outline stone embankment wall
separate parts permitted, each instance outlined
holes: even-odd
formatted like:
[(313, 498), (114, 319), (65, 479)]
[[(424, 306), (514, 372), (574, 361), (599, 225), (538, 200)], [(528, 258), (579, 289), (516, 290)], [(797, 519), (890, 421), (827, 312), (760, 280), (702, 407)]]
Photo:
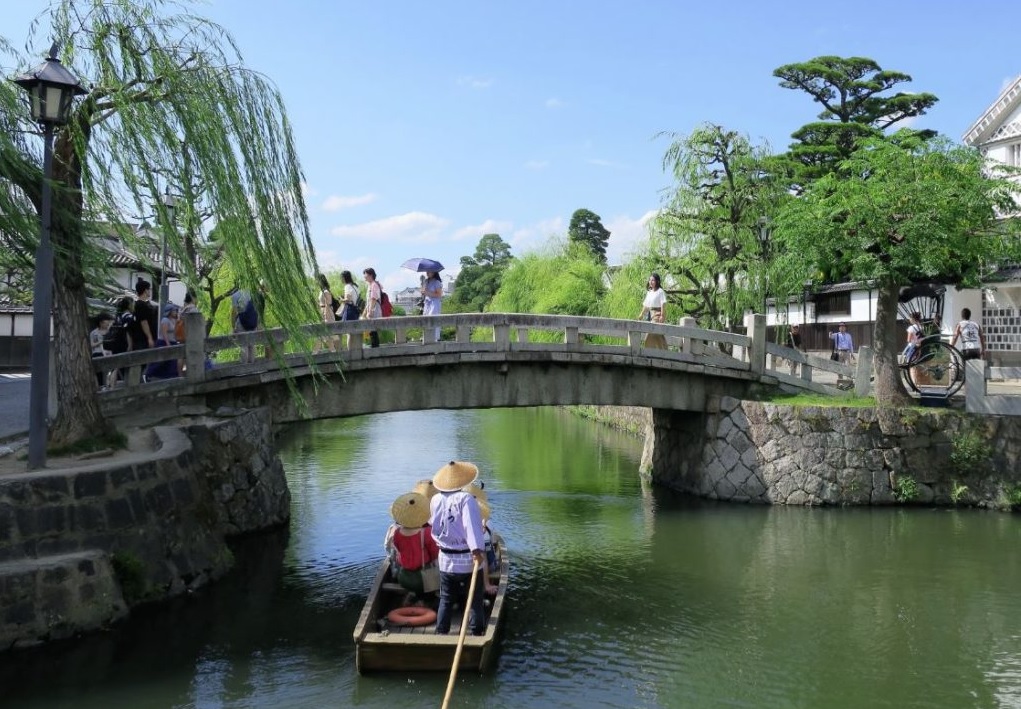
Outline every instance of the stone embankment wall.
[(937, 410), (822, 407), (795, 407), (722, 397), (705, 415), (654, 410), (643, 463), (656, 482), (707, 498), (738, 502), (802, 505), (877, 505), (903, 502), (1007, 508), (1021, 496), (1021, 418), (971, 415), (951, 410)]
[(56, 639), (99, 628), (126, 615), (132, 605), (171, 597), (200, 586), (230, 569), (233, 559), (225, 538), (283, 523), (288, 519), (290, 498), (281, 462), (274, 451), (267, 412), (254, 410), (232, 418), (178, 428), (160, 427), (153, 429), (158, 449), (152, 454), (64, 470), (55, 469), (0, 477), (0, 650)]

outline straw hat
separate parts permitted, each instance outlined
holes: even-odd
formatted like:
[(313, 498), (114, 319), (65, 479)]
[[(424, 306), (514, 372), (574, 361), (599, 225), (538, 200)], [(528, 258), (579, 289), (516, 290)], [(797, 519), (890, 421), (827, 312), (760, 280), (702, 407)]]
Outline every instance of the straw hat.
[(430, 479), (419, 480), (414, 487), (413, 491), (420, 493), (430, 500), (438, 491)]
[(428, 520), (430, 515), (429, 502), (425, 496), (417, 492), (409, 492), (397, 497), (391, 506), (391, 514), (395, 522), (403, 527), (412, 528), (422, 527)]
[(487, 522), (491, 517), (491, 509), (488, 503), (482, 499), (476, 499), (480, 510), (480, 515), (483, 523)]
[(463, 491), (469, 493), (479, 501), (482, 502), (488, 502), (488, 498), (487, 494), (483, 488), (483, 484), (477, 480), (461, 488)]
[(452, 461), (440, 469), (432, 478), (432, 483), (439, 492), (454, 492), (464, 487), (475, 480), (479, 473), (477, 466), (469, 462)]

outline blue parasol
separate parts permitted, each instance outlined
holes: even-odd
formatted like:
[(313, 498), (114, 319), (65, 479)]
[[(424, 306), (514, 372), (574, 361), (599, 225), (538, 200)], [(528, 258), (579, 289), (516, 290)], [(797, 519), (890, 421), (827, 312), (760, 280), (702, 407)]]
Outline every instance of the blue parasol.
[(413, 258), (406, 261), (402, 264), (402, 268), (418, 272), (438, 272), (443, 270), (444, 266), (437, 261), (426, 258)]

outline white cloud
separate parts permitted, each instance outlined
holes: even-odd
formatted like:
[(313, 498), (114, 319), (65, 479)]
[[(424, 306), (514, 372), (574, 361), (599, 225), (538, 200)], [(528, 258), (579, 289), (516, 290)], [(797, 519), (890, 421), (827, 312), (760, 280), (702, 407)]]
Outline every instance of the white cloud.
[(485, 234), (496, 233), (505, 233), (513, 228), (513, 223), (508, 221), (501, 221), (492, 219), (488, 219), (478, 225), (469, 225), (456, 230), (453, 234), (452, 240), (457, 241), (471, 238), (477, 240)]
[(545, 243), (552, 236), (566, 233), (567, 226), (565, 220), (560, 216), (543, 220), (531, 225), (526, 225), (511, 232), (508, 242), (512, 247), (515, 255), (519, 255), (523, 252)]
[(495, 81), (491, 78), (486, 78), (471, 76), (462, 76), (457, 79), (457, 84), (460, 86), (464, 86), (476, 90), (481, 90), (486, 89), (492, 86)]
[(557, 110), (566, 107), (567, 103), (555, 97), (551, 97), (545, 101), (545, 105), (547, 109), (553, 110)]
[(368, 204), (377, 200), (379, 196), (374, 193), (366, 193), (368, 194), (351, 196), (331, 195), (322, 203), (322, 209), (326, 211), (337, 211), (357, 206)]
[(619, 264), (647, 238), (650, 221), (656, 217), (658, 210), (650, 210), (637, 219), (632, 219), (626, 215), (616, 216), (608, 220), (603, 221), (604, 225), (611, 233), (607, 250), (607, 259), (610, 264)]
[(524, 166), (526, 169), (538, 171), (539, 170), (543, 170), (549, 167), (550, 163), (546, 160), (529, 160), (524, 163)]
[(361, 239), (370, 239), (378, 241), (421, 242), (434, 242), (439, 240), (444, 229), (450, 224), (450, 220), (430, 213), (416, 211), (359, 224), (338, 226), (330, 230), (331, 235), (341, 237), (355, 237)]
[(318, 195), (317, 191), (309, 186), (307, 182), (301, 182), (300, 187), (302, 194), (306, 197), (313, 197)]

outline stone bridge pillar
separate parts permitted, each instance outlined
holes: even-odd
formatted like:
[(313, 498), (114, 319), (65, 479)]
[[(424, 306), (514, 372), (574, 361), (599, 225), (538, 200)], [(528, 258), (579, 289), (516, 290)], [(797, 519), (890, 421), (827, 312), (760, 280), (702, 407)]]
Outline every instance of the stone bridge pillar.
[(646, 432), (645, 442), (640, 471), (650, 476), (653, 482), (681, 492), (695, 492), (699, 489), (701, 460), (705, 435), (705, 412), (664, 409), (652, 409), (651, 422)]

